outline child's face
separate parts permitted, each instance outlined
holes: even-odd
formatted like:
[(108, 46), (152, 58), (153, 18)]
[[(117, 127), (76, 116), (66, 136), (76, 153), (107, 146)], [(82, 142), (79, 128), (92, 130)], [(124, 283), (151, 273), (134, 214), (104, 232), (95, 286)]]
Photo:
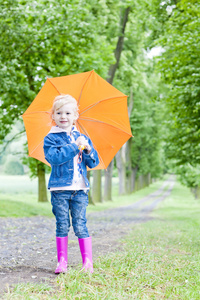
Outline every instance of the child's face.
[(63, 129), (69, 131), (67, 132), (71, 131), (72, 126), (74, 122), (76, 119), (75, 111), (74, 110), (74, 105), (71, 103), (69, 103), (62, 106), (62, 107), (56, 110), (52, 116), (57, 126)]

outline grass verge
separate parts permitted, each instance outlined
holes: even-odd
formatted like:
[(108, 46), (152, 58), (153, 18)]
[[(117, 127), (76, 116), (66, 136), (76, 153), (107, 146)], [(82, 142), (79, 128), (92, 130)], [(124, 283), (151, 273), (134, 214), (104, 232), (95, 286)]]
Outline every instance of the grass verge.
[(4, 299), (92, 299), (98, 300), (109, 299), (178, 299), (185, 300), (200, 299), (200, 258), (199, 254), (200, 244), (199, 228), (200, 224), (200, 202), (195, 200), (188, 189), (176, 183), (171, 195), (163, 202), (159, 206), (152, 214), (152, 220), (147, 223), (136, 224), (132, 231), (126, 239), (122, 241), (124, 248), (124, 252), (111, 253), (105, 257), (101, 257), (94, 262), (95, 273), (92, 275), (79, 272), (80, 265), (77, 269), (69, 269), (69, 273), (58, 276), (56, 280), (50, 285), (41, 285), (25, 284), (18, 285), (11, 291), (6, 294)]
[[(29, 217), (38, 215), (43, 216), (53, 217), (51, 210), (51, 206), (50, 202), (42, 203), (37, 202), (37, 193), (28, 192), (15, 192), (15, 186), (18, 185), (21, 187), (21, 191), (24, 191), (24, 187), (23, 182), (24, 180), (25, 185), (28, 185), (30, 190), (31, 185), (28, 176), (10, 176), (10, 182), (14, 183), (14, 187), (8, 188), (7, 193), (4, 192), (0, 193), (0, 217)], [(164, 180), (157, 181), (147, 187), (132, 194), (128, 195), (117, 196), (117, 184), (114, 179), (113, 196), (113, 201), (109, 201), (100, 203), (96, 203), (95, 205), (89, 205), (87, 211), (89, 213), (97, 211), (100, 211), (116, 207), (128, 205), (137, 201), (141, 198), (153, 192), (159, 188)], [(2, 175), (2, 180), (6, 181)]]

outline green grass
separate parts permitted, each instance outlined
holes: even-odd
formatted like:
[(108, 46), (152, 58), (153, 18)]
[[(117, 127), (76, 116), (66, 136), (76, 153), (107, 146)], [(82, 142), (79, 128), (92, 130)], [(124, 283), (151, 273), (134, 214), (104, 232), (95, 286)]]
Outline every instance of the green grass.
[[(153, 183), (149, 186), (131, 194), (127, 195), (122, 195), (118, 196), (117, 194), (116, 185), (114, 185), (113, 192), (113, 201), (109, 201), (101, 203), (97, 203), (94, 205), (90, 205), (87, 210), (89, 212), (94, 212), (109, 209), (117, 207), (126, 206), (138, 201), (144, 197), (156, 191), (162, 185), (163, 181), (164, 180), (159, 180)], [(166, 175), (165, 180), (167, 177)]]
[(13, 201), (8, 200), (6, 196), (4, 200), (0, 200), (0, 217), (28, 217), (41, 215), (49, 217), (52, 217), (51, 207), (49, 203), (44, 204), (42, 203), (38, 203), (37, 205), (25, 203), (26, 199), (26, 197), (24, 197), (25, 201), (22, 203), (21, 201), (17, 201), (11, 200)]
[(32, 194), (37, 194), (37, 180), (36, 178), (32, 179), (27, 175), (12, 175), (0, 174), (0, 193), (2, 194), (6, 193), (13, 194), (19, 194), (23, 193)]
[(44, 285), (22, 284), (18, 285), (11, 291), (4, 295), (4, 299), (90, 299), (101, 300), (106, 299), (110, 300), (119, 299), (176, 299), (187, 300), (200, 299), (200, 258), (199, 254), (200, 244), (199, 225), (200, 227), (200, 201), (195, 200), (188, 189), (177, 183), (170, 197), (160, 204), (158, 208), (152, 213), (152, 220), (147, 223), (139, 224), (135, 224), (134, 228), (126, 239), (122, 241), (124, 249), (124, 252), (112, 253), (98, 259), (94, 262), (94, 274), (84, 274), (79, 271), (80, 265), (75, 269), (69, 269), (69, 273), (58, 276), (50, 285)]
[[(38, 203), (37, 198), (37, 180), (32, 180), (27, 176), (4, 176), (0, 175), (0, 180), (1, 184), (0, 191), (0, 217), (29, 217), (39, 215), (44, 216), (53, 217), (51, 210), (51, 206), (50, 202), (46, 203)], [(162, 182), (162, 180), (155, 182), (148, 187), (130, 195), (121, 196), (117, 196), (118, 183), (117, 178), (113, 178), (113, 201), (109, 201), (93, 205), (89, 205), (87, 212), (89, 213), (99, 211), (116, 207), (128, 205), (137, 201), (141, 198), (154, 191), (158, 189)], [(50, 199), (50, 194), (48, 191), (48, 199)]]

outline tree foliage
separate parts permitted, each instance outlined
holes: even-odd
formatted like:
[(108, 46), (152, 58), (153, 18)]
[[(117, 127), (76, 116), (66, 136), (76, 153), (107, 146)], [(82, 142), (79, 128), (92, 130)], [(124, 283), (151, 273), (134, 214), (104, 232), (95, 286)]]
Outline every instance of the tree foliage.
[(140, 74), (141, 78), (137, 77), (138, 83), (138, 87), (135, 91), (134, 96), (134, 103), (132, 112), (131, 117), (131, 125), (133, 134), (135, 137), (132, 144), (132, 167), (137, 169), (138, 175), (142, 174), (146, 174), (150, 173), (152, 177), (156, 178), (162, 174), (164, 166), (163, 163), (163, 148), (162, 150), (164, 132), (163, 128), (164, 126), (163, 119), (165, 111), (164, 106), (157, 99), (159, 95), (159, 79), (156, 75), (151, 73), (151, 67), (143, 65), (140, 64)]
[(159, 42), (165, 50), (159, 62), (159, 70), (165, 82), (168, 86), (169, 90), (165, 98), (168, 104), (169, 112), (170, 116), (168, 124), (171, 130), (168, 139), (168, 156), (172, 158), (176, 158), (177, 164), (181, 165), (189, 162), (194, 165), (200, 162), (200, 144), (199, 142), (200, 136), (200, 63), (199, 59), (200, 53), (200, 38), (199, 34), (200, 28), (200, 5), (199, 1), (192, 0), (188, 1), (182, 0), (175, 7), (171, 16), (165, 25), (165, 33), (163, 37), (159, 39)]
[(6, 174), (13, 175), (24, 175), (24, 169), (22, 164), (15, 158), (16, 159), (7, 160), (4, 166), (4, 171)]
[[(107, 24), (108, 8), (105, 1), (67, 1), (62, 0), (54, 1), (44, 1), (42, 0), (31, 2), (27, 0), (21, 1), (13, 0), (15, 1), (6, 1), (3, 5), (1, 13), (0, 30), (0, 42), (1, 84), (0, 92), (1, 102), (1, 139), (8, 133), (13, 122), (17, 118), (24, 112), (35, 96), (48, 76), (54, 77), (91, 70), (94, 69), (101, 75), (105, 77), (107, 73), (107, 65), (114, 61), (112, 50), (112, 45), (107, 41), (107, 37), (101, 32), (101, 28)], [(97, 12), (101, 10), (101, 14)]]

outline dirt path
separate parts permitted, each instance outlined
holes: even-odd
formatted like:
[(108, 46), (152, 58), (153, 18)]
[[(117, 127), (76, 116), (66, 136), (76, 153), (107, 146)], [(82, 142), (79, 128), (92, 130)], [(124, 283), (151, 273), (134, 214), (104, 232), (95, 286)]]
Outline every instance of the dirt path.
[[(55, 278), (54, 270), (57, 264), (55, 241), (55, 222), (54, 218), (41, 217), (36, 217), (27, 218), (0, 218), (0, 291), (5, 291), (7, 287), (20, 282), (44, 282)], [(98, 256), (115, 251), (120, 248), (119, 240), (129, 232), (135, 223), (148, 221), (150, 218), (150, 212), (162, 201), (170, 194), (174, 184), (173, 176), (165, 181), (160, 189), (137, 202), (129, 206), (112, 209), (101, 212), (88, 214), (88, 228), (93, 240), (93, 255), (94, 261)], [(81, 258), (77, 240), (72, 231), (69, 232), (69, 240), (68, 258), (70, 267), (75, 267), (81, 262)]]

